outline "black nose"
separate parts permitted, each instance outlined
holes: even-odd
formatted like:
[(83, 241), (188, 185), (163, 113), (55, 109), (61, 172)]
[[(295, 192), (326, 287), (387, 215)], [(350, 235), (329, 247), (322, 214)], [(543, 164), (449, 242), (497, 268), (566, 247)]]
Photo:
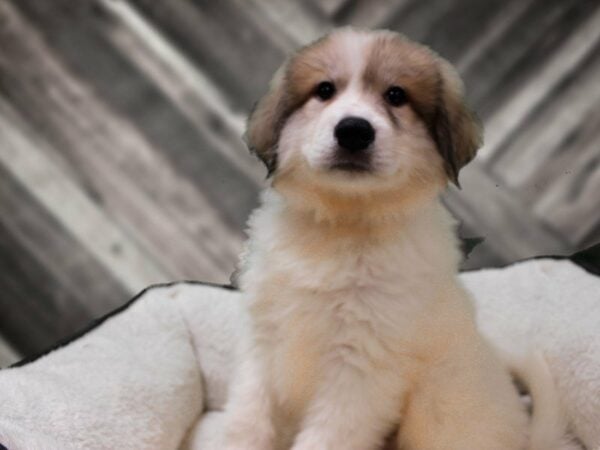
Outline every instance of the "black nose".
[(374, 140), (375, 136), (375, 131), (370, 123), (365, 119), (358, 117), (348, 117), (341, 120), (335, 127), (334, 134), (340, 146), (345, 149), (353, 152), (366, 149)]

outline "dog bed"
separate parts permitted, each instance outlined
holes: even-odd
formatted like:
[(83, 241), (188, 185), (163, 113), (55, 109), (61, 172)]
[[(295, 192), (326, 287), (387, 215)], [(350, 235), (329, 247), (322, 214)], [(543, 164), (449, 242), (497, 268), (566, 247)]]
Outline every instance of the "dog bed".
[[(88, 329), (43, 355), (23, 361), (0, 371), (0, 444), (9, 450), (86, 449), (218, 450), (222, 423), (222, 410), (233, 369), (233, 353), (247, 320), (241, 304), (241, 294), (231, 287), (192, 282), (182, 282), (150, 287), (122, 307), (97, 321)], [(508, 351), (536, 346), (546, 355), (576, 436), (590, 450), (600, 450), (600, 245), (569, 258), (540, 258), (517, 263), (506, 268), (481, 270), (461, 274), (462, 281), (477, 301), (480, 328), (497, 346)]]

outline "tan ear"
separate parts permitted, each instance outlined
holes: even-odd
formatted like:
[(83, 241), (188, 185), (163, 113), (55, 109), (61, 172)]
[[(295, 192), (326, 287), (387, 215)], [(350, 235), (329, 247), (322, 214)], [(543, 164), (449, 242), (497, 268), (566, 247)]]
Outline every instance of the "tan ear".
[(431, 124), (431, 133), (437, 145), (439, 152), (444, 160), (446, 172), (449, 178), (456, 186), (460, 187), (458, 177), (460, 169), (473, 159), (477, 151), (483, 143), (482, 128), (478, 119), (469, 109), (465, 103), (463, 92), (463, 84), (455, 70), (449, 63), (440, 59), (439, 63), (440, 71), (438, 98)]
[(285, 98), (284, 80), (286, 69), (285, 63), (276, 73), (271, 81), (269, 90), (257, 103), (249, 115), (245, 137), (246, 142), (251, 152), (255, 154), (264, 163), (267, 168), (269, 177), (274, 171), (277, 164), (277, 144), (282, 126), (285, 119), (287, 109)]

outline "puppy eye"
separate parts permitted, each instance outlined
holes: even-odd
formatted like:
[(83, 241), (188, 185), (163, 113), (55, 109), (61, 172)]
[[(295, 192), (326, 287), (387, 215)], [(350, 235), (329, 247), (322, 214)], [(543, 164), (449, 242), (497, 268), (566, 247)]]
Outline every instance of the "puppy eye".
[(404, 89), (398, 86), (390, 86), (384, 94), (385, 100), (391, 105), (397, 107), (401, 106), (408, 102), (408, 98), (406, 92)]
[(327, 81), (323, 81), (316, 86), (315, 95), (320, 99), (324, 101), (331, 99), (334, 95), (336, 91), (335, 85), (331, 82)]

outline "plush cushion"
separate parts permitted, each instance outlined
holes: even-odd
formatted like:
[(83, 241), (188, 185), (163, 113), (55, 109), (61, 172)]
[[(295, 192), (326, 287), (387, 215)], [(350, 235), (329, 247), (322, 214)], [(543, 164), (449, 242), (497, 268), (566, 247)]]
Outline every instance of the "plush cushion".
[[(46, 354), (0, 371), (0, 443), (9, 449), (186, 449), (219, 450), (223, 406), (233, 367), (233, 352), (247, 321), (239, 292), (231, 288), (198, 283), (175, 283), (149, 288), (118, 310), (97, 322), (89, 330)], [(577, 436), (590, 449), (600, 449), (600, 277), (593, 274), (594, 264), (585, 264), (586, 270), (568, 259), (545, 258), (526, 261), (501, 269), (492, 269), (463, 273), (460, 277), (476, 299), (480, 328), (499, 347), (507, 350), (520, 349), (533, 345), (545, 353)]]

